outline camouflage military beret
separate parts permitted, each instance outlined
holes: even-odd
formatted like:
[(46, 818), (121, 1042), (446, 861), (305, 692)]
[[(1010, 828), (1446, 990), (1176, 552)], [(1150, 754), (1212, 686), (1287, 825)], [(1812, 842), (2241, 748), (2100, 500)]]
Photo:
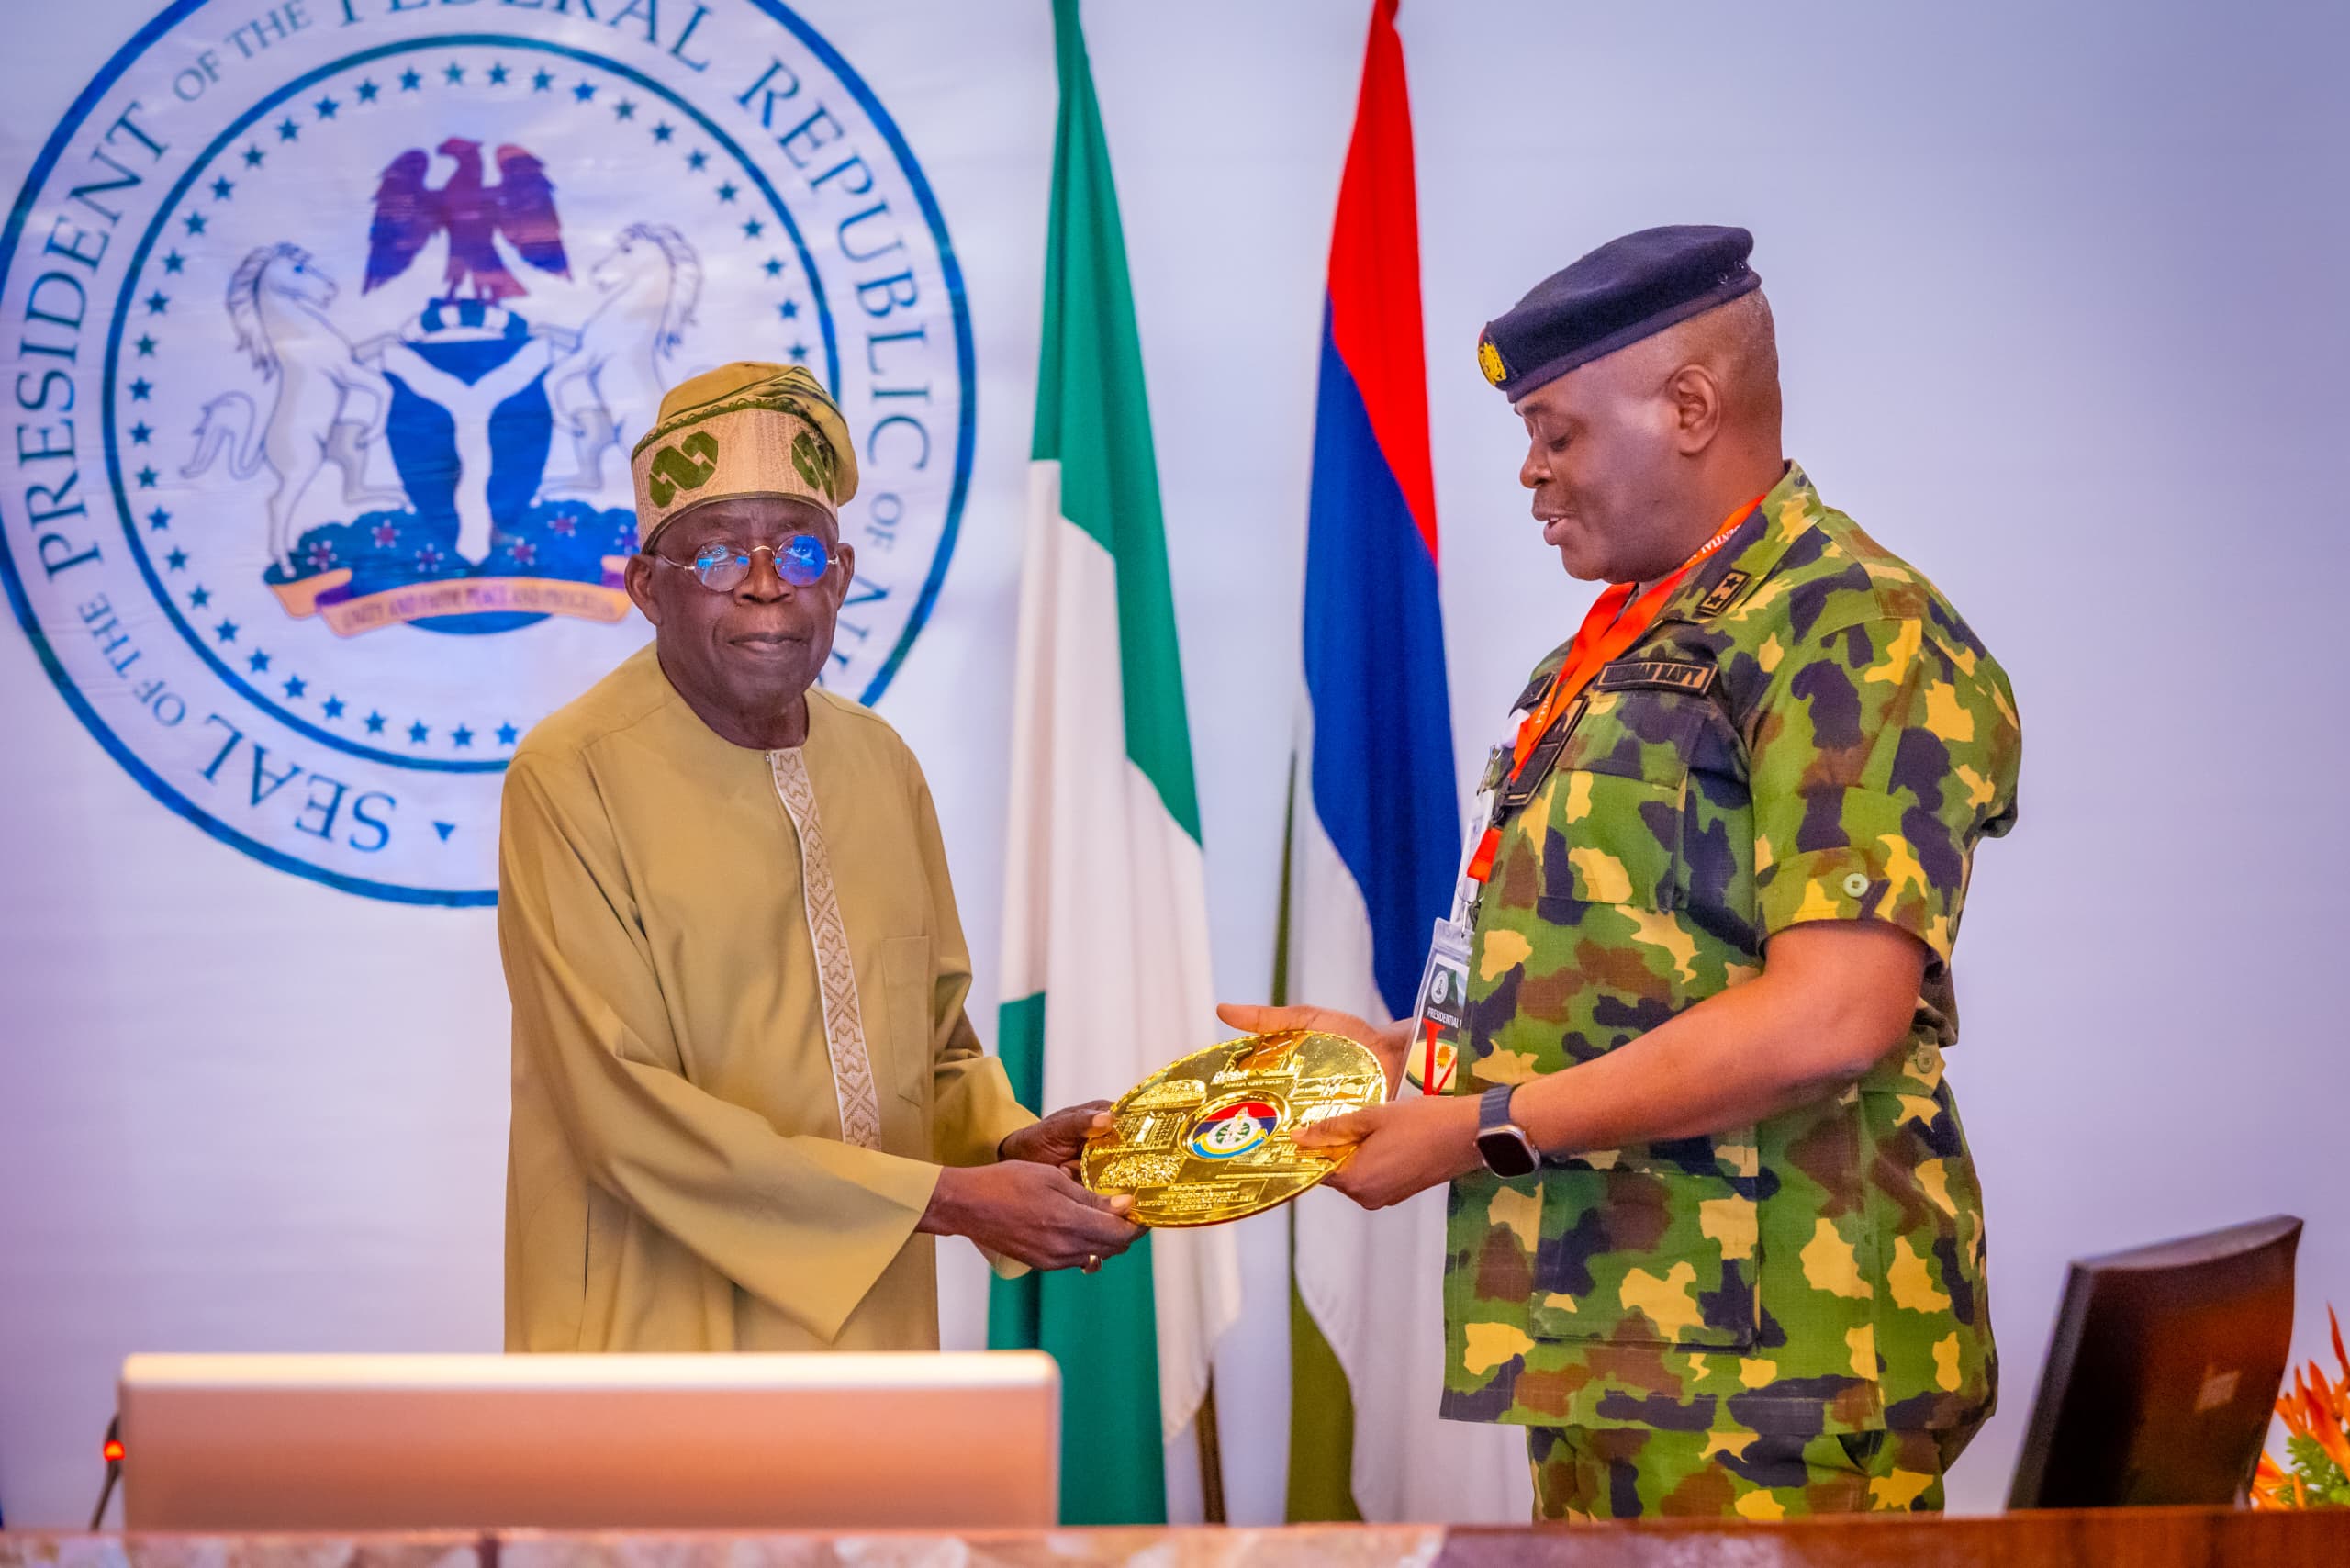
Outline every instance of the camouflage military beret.
[(1753, 239), (1744, 228), (1683, 225), (1647, 229), (1609, 241), (1535, 286), (1513, 308), (1485, 325), (1478, 344), (1478, 362), (1488, 381), (1514, 401), (1565, 373), (1754, 290), (1761, 281), (1747, 264)]

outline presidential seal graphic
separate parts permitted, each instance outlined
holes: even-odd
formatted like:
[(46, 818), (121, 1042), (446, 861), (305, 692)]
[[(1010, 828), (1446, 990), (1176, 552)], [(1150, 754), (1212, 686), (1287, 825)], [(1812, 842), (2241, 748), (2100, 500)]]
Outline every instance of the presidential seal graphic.
[(857, 435), (864, 484), (840, 521), (859, 559), (824, 684), (872, 702), (918, 636), (950, 556), (972, 454), (972, 346), (951, 244), (916, 162), (879, 102), (822, 37), (773, 0), (553, 0), (454, 10), (400, 0), (297, 0), (272, 6), (183, 0), (104, 69), (36, 160), (0, 246), (17, 420), (0, 559), (13, 607), (62, 692), (104, 747), (163, 805), (267, 864), (356, 893), (420, 903), (491, 902), (504, 761), (532, 724), (591, 685), (645, 639), (621, 576), (637, 544), (627, 459), (668, 385), (730, 359), (802, 363), (834, 392)]

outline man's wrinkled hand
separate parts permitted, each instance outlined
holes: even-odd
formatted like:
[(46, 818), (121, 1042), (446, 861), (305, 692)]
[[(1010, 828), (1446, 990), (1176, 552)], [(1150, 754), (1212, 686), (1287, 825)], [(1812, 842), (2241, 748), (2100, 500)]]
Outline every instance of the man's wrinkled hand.
[(994, 1165), (942, 1169), (929, 1206), (917, 1227), (926, 1233), (967, 1236), (985, 1249), (1043, 1270), (1098, 1267), (1098, 1260), (1122, 1253), (1143, 1231), (1125, 1216), (1134, 1204), (1131, 1196), (1105, 1197), (1089, 1191), (1055, 1164), (1009, 1159)]
[(1110, 1130), (1114, 1124), (1108, 1100), (1096, 1100), (1059, 1110), (1006, 1137), (999, 1146), (998, 1159), (1058, 1166), (1073, 1176), (1080, 1175), (1079, 1159), (1089, 1137)]
[(1303, 1149), (1334, 1149), (1352, 1144), (1356, 1152), (1326, 1183), (1369, 1209), (1384, 1208), (1483, 1165), (1474, 1142), (1478, 1121), (1478, 1101), (1468, 1096), (1411, 1097), (1318, 1121), (1297, 1129), (1292, 1140)]
[(1337, 1010), (1300, 1005), (1286, 1006), (1222, 1003), (1216, 1009), (1220, 1021), (1247, 1034), (1265, 1034), (1295, 1029), (1334, 1034), (1353, 1040), (1371, 1050), (1384, 1070), (1391, 1096), (1404, 1081), (1404, 1065), (1411, 1036), (1410, 1021), (1383, 1026)]

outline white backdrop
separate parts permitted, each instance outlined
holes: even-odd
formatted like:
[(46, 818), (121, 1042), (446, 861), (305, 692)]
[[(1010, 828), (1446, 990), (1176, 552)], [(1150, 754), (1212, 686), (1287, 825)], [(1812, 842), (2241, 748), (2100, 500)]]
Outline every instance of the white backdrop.
[[(2349, 558), (2339, 524), (2350, 113), (2333, 76), (2350, 36), (2339, 6), (1981, 6), (1926, 17), (1864, 4), (1624, 6), (1415, 0), (1402, 19), (1416, 107), (1436, 463), (1460, 757), (1480, 756), (1502, 706), (1588, 598), (1546, 558), (1516, 486), (1517, 429), (1471, 363), (1476, 329), (1541, 275), (1611, 234), (1662, 220), (1746, 223), (1781, 323), (1792, 450), (1828, 495), (1945, 587), (2012, 672), (2027, 725), (2020, 832), (1982, 855), (1960, 959), (1966, 1030), (1953, 1071), (1986, 1181), (2007, 1405), (1953, 1480), (1958, 1507), (2000, 1499), (2067, 1258), (2286, 1209), (2303, 1215), (2301, 1350), (2316, 1351), (2327, 1298), (2350, 1303), (2333, 938), (2350, 857), (2338, 806), (2343, 681), (2325, 644)], [(118, 1358), (134, 1349), (493, 1349), (498, 1342), (506, 1057), (504, 1004), (489, 913), (397, 907), (298, 881), (213, 842), (155, 803), (90, 739), (11, 625), (0, 634), (0, 1505), (12, 1525), (85, 1518)], [(1219, 985), (1253, 998), (1268, 979), (1292, 695), (1321, 273), (1357, 76), (1366, 0), (1094, 2), (1086, 16), (1120, 186), (1156, 421), (1201, 789)], [(991, 1027), (1013, 619), (1055, 84), (1042, 0), (810, 0), (800, 7), (889, 106), (935, 188), (964, 267), (979, 354), (979, 455), (961, 542), (934, 619), (882, 704), (929, 767), (980, 973), (974, 1016)], [(1286, 1406), (1284, 1238), (1278, 1217), (1248, 1227), (1251, 1315), (1225, 1343), (1219, 1381), (1236, 1519), (1278, 1518)], [(0, 75), (8, 189), (73, 96), (151, 9), (138, 0), (11, 1)], [(982, 1278), (974, 1257), (947, 1271), (949, 1342), (979, 1340)]]

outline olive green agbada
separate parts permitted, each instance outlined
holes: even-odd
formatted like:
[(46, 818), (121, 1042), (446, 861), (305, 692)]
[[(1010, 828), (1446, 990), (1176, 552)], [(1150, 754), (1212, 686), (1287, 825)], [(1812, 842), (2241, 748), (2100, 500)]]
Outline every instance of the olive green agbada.
[[(970, 971), (929, 790), (912, 755), (886, 722), (851, 701), (811, 689), (806, 745), (773, 754), (736, 747), (710, 730), (669, 685), (649, 646), (529, 734), (513, 757), (504, 794), (498, 924), (513, 1010), (513, 1070), (507, 1233), (506, 1347), (512, 1351), (908, 1350), (937, 1346), (933, 1238), (915, 1232), (942, 1165), (990, 1162), (1005, 1135), (1032, 1122), (964, 1016)], [(851, 961), (833, 989), (833, 1032), (845, 994), (856, 1012), (870, 1070), (862, 1092), (835, 1072), (815, 934), (830, 928)], [(828, 867), (809, 867), (795, 820), (813, 814)], [(845, 1139), (845, 1126), (867, 1127), (871, 1148)]]

